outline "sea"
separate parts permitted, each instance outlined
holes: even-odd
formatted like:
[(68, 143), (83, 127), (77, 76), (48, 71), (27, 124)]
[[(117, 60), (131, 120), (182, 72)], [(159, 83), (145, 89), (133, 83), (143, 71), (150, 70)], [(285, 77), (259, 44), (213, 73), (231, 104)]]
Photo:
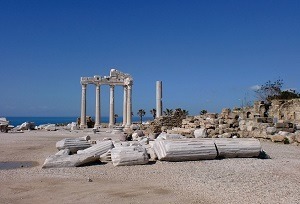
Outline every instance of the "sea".
[[(67, 125), (68, 123), (75, 122), (77, 121), (77, 117), (6, 117), (6, 118), (9, 122), (10, 125), (16, 126), (20, 125), (25, 122), (34, 122), (36, 126), (44, 124), (62, 124)], [(109, 117), (101, 117), (101, 123), (109, 123)], [(133, 115), (132, 120), (132, 122), (140, 122), (140, 117), (134, 117)], [(153, 117), (143, 117), (143, 122), (149, 121), (153, 119)], [(122, 117), (118, 117), (116, 121), (117, 123), (121, 123), (123, 120), (123, 118)]]

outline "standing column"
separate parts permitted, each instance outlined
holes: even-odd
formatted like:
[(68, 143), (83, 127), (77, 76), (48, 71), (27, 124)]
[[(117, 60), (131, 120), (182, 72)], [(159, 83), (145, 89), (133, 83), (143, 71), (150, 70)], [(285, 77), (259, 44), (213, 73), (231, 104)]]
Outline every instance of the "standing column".
[(100, 127), (101, 120), (100, 109), (100, 84), (96, 84), (96, 103), (95, 118), (95, 123), (94, 127), (96, 128)]
[(129, 128), (131, 126), (132, 122), (132, 86), (130, 83), (127, 88), (127, 120), (126, 127)]
[(109, 123), (109, 127), (112, 128), (114, 124), (114, 85), (110, 85), (110, 108)]
[(127, 123), (127, 96), (128, 98), (127, 93), (127, 86), (124, 85), (123, 88), (124, 86), (124, 91), (123, 106), (123, 125), (124, 127)]
[(86, 117), (86, 92), (87, 84), (82, 84), (82, 91), (81, 106), (81, 113), (80, 128), (87, 128)]
[(162, 114), (162, 81), (156, 81), (156, 118), (160, 117)]

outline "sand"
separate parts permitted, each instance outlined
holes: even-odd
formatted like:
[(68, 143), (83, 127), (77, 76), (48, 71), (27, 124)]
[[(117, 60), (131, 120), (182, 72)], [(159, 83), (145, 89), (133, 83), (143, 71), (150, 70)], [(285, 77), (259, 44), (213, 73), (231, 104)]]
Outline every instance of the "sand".
[(270, 155), (271, 159), (244, 158), (183, 162), (158, 162), (147, 165), (114, 167), (111, 163), (91, 166), (71, 168), (41, 169), (42, 165), (47, 156), (56, 154), (55, 142), (67, 137), (78, 137), (90, 135), (93, 140), (109, 137), (118, 138), (105, 132), (93, 134), (92, 130), (76, 131), (59, 130), (51, 132), (39, 130), (40, 131), (26, 131), (22, 133), (0, 133), (0, 162), (10, 161), (32, 161), (34, 166), (5, 170), (0, 170), (0, 203), (201, 203), (205, 204), (216, 203), (282, 203), (293, 204), (300, 203), (300, 146), (279, 144), (266, 141), (261, 141), (264, 150)]

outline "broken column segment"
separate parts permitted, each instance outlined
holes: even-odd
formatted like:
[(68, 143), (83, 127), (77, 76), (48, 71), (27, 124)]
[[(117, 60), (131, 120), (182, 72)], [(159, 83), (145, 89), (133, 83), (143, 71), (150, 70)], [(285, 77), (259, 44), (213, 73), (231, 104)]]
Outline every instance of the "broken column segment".
[(69, 149), (73, 155), (75, 153), (79, 150), (82, 150), (91, 147), (91, 144), (89, 142), (82, 138), (66, 138), (62, 140), (61, 140), (56, 143), (56, 148), (59, 150), (65, 149)]
[(159, 160), (172, 161), (187, 161), (194, 160), (211, 159), (215, 159), (217, 156), (217, 151), (213, 140), (209, 139), (181, 139), (177, 140), (168, 140), (156, 141), (154, 145), (154, 150), (157, 155)]
[(259, 140), (258, 139), (250, 138), (233, 138), (235, 139), (227, 138), (221, 138), (217, 139), (218, 138), (214, 139), (215, 144), (218, 151), (218, 157), (225, 158), (233, 158), (238, 157), (243, 158), (254, 157), (258, 157), (260, 153), (262, 148)]
[(112, 149), (111, 152), (111, 159), (114, 166), (122, 166), (146, 164), (149, 162), (149, 158), (147, 152), (145, 148), (141, 146), (119, 146), (117, 147)]
[(113, 144), (111, 140), (106, 140), (108, 141), (103, 141), (99, 142), (91, 147), (87, 148), (83, 150), (79, 150), (78, 149), (77, 154), (90, 154), (95, 156), (99, 156), (105, 153), (109, 150), (113, 148)]

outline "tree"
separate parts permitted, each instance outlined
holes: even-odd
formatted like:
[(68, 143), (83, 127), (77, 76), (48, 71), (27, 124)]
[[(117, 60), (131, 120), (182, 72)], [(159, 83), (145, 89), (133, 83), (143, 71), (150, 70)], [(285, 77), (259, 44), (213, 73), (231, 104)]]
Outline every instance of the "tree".
[(200, 111), (200, 115), (203, 115), (207, 113), (207, 110), (204, 110), (204, 109)]
[(140, 109), (137, 113), (137, 114), (140, 118), (140, 123), (142, 123), (142, 119), (145, 114), (146, 113), (144, 109)]
[(156, 117), (156, 108), (155, 110), (154, 108), (150, 110), (151, 115), (152, 114), (154, 120)]
[(117, 119), (119, 117), (118, 114), (114, 114), (114, 122), (116, 125)]
[(297, 91), (291, 89), (283, 91), (282, 92), (283, 80), (281, 79), (279, 79), (274, 82), (268, 81), (263, 85), (262, 85), (256, 90), (255, 90), (258, 99), (269, 103), (274, 99), (287, 99), (300, 98), (300, 94), (296, 92)]
[(183, 110), (180, 108), (176, 108), (174, 114), (172, 115), (177, 116), (184, 118), (188, 115), (188, 111), (187, 111), (183, 109)]
[(164, 115), (168, 116), (172, 116), (173, 114), (173, 109), (169, 109), (167, 107), (165, 111), (163, 111)]

